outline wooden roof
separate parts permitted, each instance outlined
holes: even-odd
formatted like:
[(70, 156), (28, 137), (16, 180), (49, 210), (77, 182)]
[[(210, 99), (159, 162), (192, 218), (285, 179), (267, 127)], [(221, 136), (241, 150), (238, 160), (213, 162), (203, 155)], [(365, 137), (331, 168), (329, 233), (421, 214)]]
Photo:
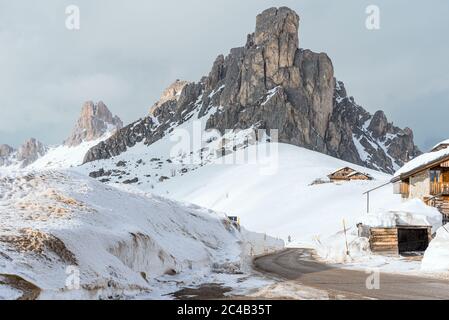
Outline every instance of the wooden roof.
[(349, 167), (342, 167), (344, 168), (340, 168), (329, 174), (328, 176), (331, 176), (336, 174), (344, 170), (348, 170), (347, 169), (351, 171), (351, 172), (355, 172), (357, 171)]

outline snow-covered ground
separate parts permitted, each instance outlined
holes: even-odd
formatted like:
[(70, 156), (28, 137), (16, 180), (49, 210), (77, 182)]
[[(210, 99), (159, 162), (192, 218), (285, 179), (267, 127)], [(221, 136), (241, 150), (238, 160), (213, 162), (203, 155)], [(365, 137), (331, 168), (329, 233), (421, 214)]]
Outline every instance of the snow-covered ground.
[(425, 253), (422, 263), (422, 268), (424, 271), (440, 273), (448, 273), (449, 269), (449, 225), (445, 225), (440, 228), (437, 232), (436, 237), (430, 244), (428, 249)]
[[(260, 159), (260, 163), (254, 164), (227, 165), (220, 162), (205, 166), (187, 175), (173, 178), (155, 186), (152, 191), (175, 199), (187, 201), (241, 218), (242, 224), (255, 231), (272, 235), (286, 240), (290, 237), (292, 241), (290, 245), (295, 246), (314, 243), (322, 237), (332, 235), (342, 230), (344, 220), (348, 230), (354, 230), (357, 224), (366, 214), (366, 197), (362, 193), (388, 181), (390, 176), (336, 159), (313, 151), (285, 144), (279, 144), (276, 159), (270, 160), (271, 155)], [(372, 181), (356, 181), (336, 183), (313, 183), (317, 180), (328, 181), (326, 176), (337, 169), (346, 166), (350, 166), (355, 169), (368, 173), (376, 179)], [(371, 193), (371, 212), (398, 204), (402, 201), (399, 196), (393, 194), (391, 185)], [(253, 152), (262, 145), (249, 147), (236, 153)], [(265, 175), (267, 164), (276, 169)]]
[(84, 158), (89, 149), (101, 142), (105, 140), (111, 136), (112, 130), (104, 135), (100, 138), (92, 141), (86, 141), (77, 146), (71, 147), (63, 145), (52, 147), (50, 147), (47, 153), (43, 156), (27, 167), (27, 169), (32, 170), (68, 169), (69, 168), (79, 166), (83, 163)]
[[(307, 247), (315, 249), (323, 260), (330, 263), (344, 263), (349, 266), (372, 267), (382, 266), (385, 270), (419, 271), (420, 262), (379, 256), (370, 254), (368, 239), (358, 237), (357, 224), (361, 222), (370, 225), (381, 225), (397, 223), (424, 224), (438, 226), (435, 220), (441, 214), (421, 203), (403, 203), (400, 195), (393, 194), (393, 186), (389, 185), (372, 192), (370, 196), (370, 211), (368, 215), (365, 192), (389, 181), (391, 176), (302, 148), (286, 144), (264, 143), (241, 149), (223, 158), (210, 157), (205, 163), (200, 165), (171, 156), (173, 143), (168, 136), (150, 146), (138, 145), (127, 152), (113, 159), (94, 162), (77, 169), (85, 174), (102, 168), (106, 171), (120, 170), (119, 174), (112, 174), (105, 177), (110, 184), (128, 190), (142, 190), (174, 199), (192, 203), (240, 218), (242, 225), (257, 232), (281, 238), (291, 247)], [(326, 175), (346, 166), (370, 174), (375, 180), (330, 183)], [(124, 179), (138, 178), (138, 182), (133, 184), (123, 184)], [(250, 158), (257, 161), (240, 162), (235, 160)], [(182, 156), (188, 160), (190, 153), (184, 152)], [(116, 166), (126, 161), (126, 167)], [(349, 247), (349, 256), (346, 249), (346, 241)], [(166, 177), (159, 182), (159, 177)]]
[[(156, 297), (181, 287), (208, 282), (218, 278), (237, 283), (237, 274), (249, 272), (250, 254), (259, 254), (282, 248), (283, 242), (266, 236), (238, 230), (230, 223), (225, 215), (189, 204), (183, 204), (144, 193), (128, 193), (100, 183), (74, 172), (40, 171), (42, 172), (17, 173), (0, 177), (0, 276), (10, 280), (0, 282), (0, 298), (17, 298), (18, 294), (29, 293), (17, 284), (18, 276), (27, 283), (30, 291), (41, 291), (40, 298), (135, 298)], [(247, 279), (247, 286), (261, 285), (253, 279)]]

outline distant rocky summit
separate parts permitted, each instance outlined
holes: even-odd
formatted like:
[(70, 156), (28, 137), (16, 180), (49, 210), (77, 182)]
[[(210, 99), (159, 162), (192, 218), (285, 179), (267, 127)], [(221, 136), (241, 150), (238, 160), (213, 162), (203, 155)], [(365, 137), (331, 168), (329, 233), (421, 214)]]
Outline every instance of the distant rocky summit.
[(27, 141), (18, 149), (17, 154), (17, 160), (22, 163), (22, 167), (26, 167), (28, 165), (32, 163), (42, 156), (48, 151), (48, 147), (39, 141), (33, 138), (32, 138)]
[[(83, 105), (80, 117), (77, 122), (70, 137), (64, 142), (64, 146), (71, 147), (78, 146), (84, 142), (94, 141), (100, 138), (106, 138), (107, 134), (111, 135), (114, 131), (123, 127), (123, 123), (117, 116), (113, 116), (112, 114), (103, 102), (94, 103), (89, 101)], [(24, 168), (35, 162), (40, 158), (51, 153), (53, 149), (46, 146), (42, 143), (32, 137), (17, 149), (7, 145), (0, 145), (0, 167), (7, 167)], [(56, 158), (52, 157), (54, 162)], [(58, 159), (61, 161), (64, 159)]]
[(101, 101), (95, 104), (91, 100), (83, 104), (80, 116), (69, 138), (64, 143), (64, 145), (72, 147), (80, 144), (85, 141), (93, 141), (103, 136), (107, 132), (113, 130), (123, 128), (123, 123), (119, 117), (113, 115), (104, 103)]
[(182, 81), (178, 79), (175, 82), (165, 89), (159, 101), (154, 104), (150, 109), (150, 114), (154, 114), (154, 111), (162, 105), (170, 101), (176, 101), (180, 98), (183, 88), (189, 84), (190, 83), (186, 81)]
[(391, 173), (408, 161), (421, 153), (414, 143), (412, 129), (399, 129), (388, 121), (384, 113), (379, 111), (372, 115), (356, 103), (354, 98), (348, 95), (342, 81), (335, 80), (332, 60), (324, 53), (317, 53), (299, 48), (299, 16), (290, 8), (269, 8), (257, 16), (256, 31), (248, 36), (245, 46), (232, 49), (227, 56), (219, 55), (213, 65), (211, 72), (198, 83), (190, 83), (178, 80), (165, 91), (160, 101), (153, 106), (148, 117), (139, 120), (120, 130), (109, 139), (92, 148), (86, 156), (85, 162), (113, 157), (142, 141), (148, 145), (153, 143), (190, 118), (194, 109), (200, 107), (199, 117), (208, 115), (207, 129), (217, 129), (223, 132), (227, 129), (244, 129), (252, 127), (279, 130), (279, 141), (303, 147), (371, 168)]
[(4, 144), (3, 144), (1, 145), (0, 146), (0, 166), (4, 166), (9, 165), (9, 164), (11, 157), (16, 150), (12, 147), (8, 145)]
[(22, 168), (27, 166), (35, 161), (40, 157), (46, 154), (49, 148), (39, 141), (34, 138), (31, 138), (22, 145), (17, 150), (10, 146), (4, 144), (0, 146), (0, 166), (16, 166)]

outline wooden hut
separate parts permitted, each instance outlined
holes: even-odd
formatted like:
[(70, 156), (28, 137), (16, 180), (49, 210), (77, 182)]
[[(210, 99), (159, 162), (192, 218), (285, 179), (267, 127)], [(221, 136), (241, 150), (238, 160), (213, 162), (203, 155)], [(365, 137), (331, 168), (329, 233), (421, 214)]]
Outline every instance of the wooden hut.
[(372, 177), (368, 174), (357, 171), (349, 167), (344, 167), (334, 172), (329, 175), (328, 176), (329, 179), (334, 182), (342, 181), (359, 180), (372, 180)]
[(406, 254), (410, 252), (424, 252), (432, 239), (431, 230), (431, 226), (395, 226), (397, 227), (377, 228), (370, 228), (369, 233), (370, 247), (372, 252), (377, 253), (398, 255), (399, 254)]

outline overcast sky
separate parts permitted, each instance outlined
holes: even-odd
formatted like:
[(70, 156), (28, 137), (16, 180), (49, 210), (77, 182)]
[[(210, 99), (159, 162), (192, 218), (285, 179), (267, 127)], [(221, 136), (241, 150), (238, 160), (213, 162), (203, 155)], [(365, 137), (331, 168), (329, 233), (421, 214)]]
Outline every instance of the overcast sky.
[[(254, 31), (256, 14), (269, 7), (286, 5), (297, 11), (301, 18), (300, 31), (300, 47), (328, 53), (333, 61), (337, 78), (345, 82), (349, 93), (370, 112), (383, 109), (391, 121), (402, 127), (409, 126), (414, 130), (416, 143), (423, 149), (427, 149), (439, 140), (449, 138), (447, 120), (449, 116), (449, 0), (416, 1), (396, 0), (305, 0), (283, 1), (248, 0), (166, 0), (162, 1), (136, 0), (125, 1), (119, 0), (0, 0), (0, 142), (17, 146), (32, 135), (47, 144), (58, 144), (67, 137), (78, 116), (82, 103), (87, 100), (103, 100), (114, 114), (129, 122), (144, 116), (166, 86), (176, 79), (196, 81), (209, 72), (216, 56), (221, 53), (228, 53), (230, 48), (244, 45), (247, 34)], [(79, 6), (81, 15), (81, 30), (69, 31), (65, 25), (65, 8), (72, 4)], [(365, 27), (366, 7), (372, 3), (380, 7), (381, 30), (370, 31)]]

